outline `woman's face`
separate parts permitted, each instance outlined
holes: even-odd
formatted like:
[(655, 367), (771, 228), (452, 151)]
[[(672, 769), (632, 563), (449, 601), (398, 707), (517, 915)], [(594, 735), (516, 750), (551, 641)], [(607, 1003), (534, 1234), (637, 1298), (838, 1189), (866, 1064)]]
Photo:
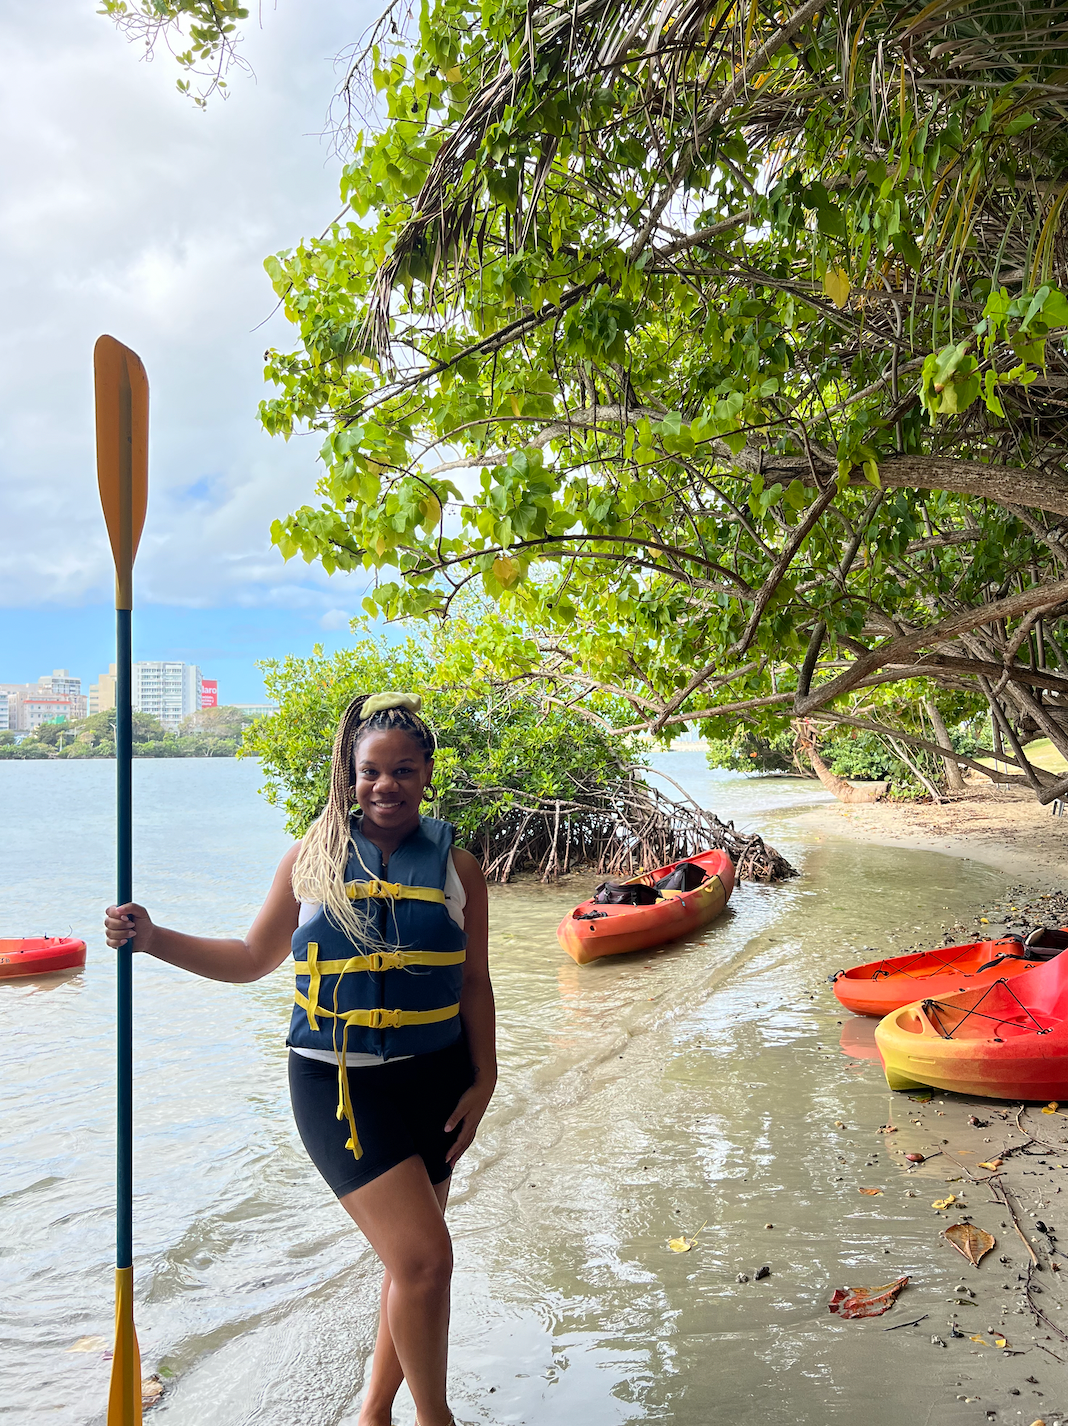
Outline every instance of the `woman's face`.
[(355, 796), (364, 816), (385, 830), (395, 830), (415, 821), (419, 815), (421, 795), (432, 779), (434, 761), (425, 756), (419, 744), (410, 734), (398, 729), (371, 730), (360, 737), (355, 749)]

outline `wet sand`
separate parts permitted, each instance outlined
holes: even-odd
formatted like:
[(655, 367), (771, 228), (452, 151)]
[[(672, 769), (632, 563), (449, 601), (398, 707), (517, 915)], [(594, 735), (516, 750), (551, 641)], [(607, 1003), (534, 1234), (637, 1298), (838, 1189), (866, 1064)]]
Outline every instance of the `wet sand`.
[[(945, 1210), (931, 1208), (935, 1257), (949, 1290), (939, 1306), (908, 1331), (944, 1357), (930, 1419), (1060, 1423), (1068, 1406), (1068, 1250), (1062, 1258), (1058, 1236), (1068, 1239), (1068, 1105), (1023, 1105), (976, 1099), (936, 1091), (888, 1095), (890, 1118), (877, 1132), (887, 1146), (887, 1161), (911, 1182), (907, 1192), (934, 1203), (953, 1193), (957, 1200)], [(886, 803), (856, 807), (830, 806), (802, 813), (796, 820), (812, 835), (929, 852), (987, 865), (1013, 879), (999, 896), (944, 924), (945, 943), (1025, 932), (1037, 925), (1068, 925), (1068, 824), (1023, 791), (987, 787), (977, 781), (943, 805)], [(939, 1235), (953, 1222), (972, 1223), (994, 1235), (997, 1244), (976, 1269)], [(875, 1020), (843, 1014), (840, 1048), (847, 1054), (879, 1062), (874, 1042)], [(897, 938), (875, 954), (924, 948), (922, 940), (906, 946)], [(885, 1320), (904, 1315), (904, 1296)], [(922, 1165), (909, 1166), (908, 1153), (925, 1154)], [(876, 958), (865, 951), (855, 961)]]
[(963, 792), (951, 794), (944, 804), (883, 802), (856, 806), (829, 804), (803, 813), (797, 821), (815, 835), (830, 834), (892, 846), (933, 851), (981, 862), (1015, 878), (1045, 887), (1068, 887), (1068, 817), (1054, 817), (1050, 807), (1041, 807), (1030, 792), (1015, 788), (997, 788), (975, 774)]

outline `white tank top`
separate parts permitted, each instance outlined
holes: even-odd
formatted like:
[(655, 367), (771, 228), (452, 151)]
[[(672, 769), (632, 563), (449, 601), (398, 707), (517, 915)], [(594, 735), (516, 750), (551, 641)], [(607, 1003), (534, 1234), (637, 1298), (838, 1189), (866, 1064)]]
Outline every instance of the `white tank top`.
[[(464, 911), (466, 903), (466, 893), (455, 867), (451, 850), (448, 857), (444, 892), (446, 909), (451, 919), (463, 930), (465, 924)], [(386, 1062), (382, 1057), (367, 1053), (349, 1052), (346, 1056), (346, 1067), (351, 1068), (361, 1068), (381, 1065)], [(292, 1052), (307, 1058), (319, 1060), (337, 1066), (337, 1057), (333, 1051), (291, 1047)], [(321, 908), (319, 903), (300, 902), (298, 926), (303, 925), (317, 914)], [(394, 1056), (392, 1062), (413, 1056)]]

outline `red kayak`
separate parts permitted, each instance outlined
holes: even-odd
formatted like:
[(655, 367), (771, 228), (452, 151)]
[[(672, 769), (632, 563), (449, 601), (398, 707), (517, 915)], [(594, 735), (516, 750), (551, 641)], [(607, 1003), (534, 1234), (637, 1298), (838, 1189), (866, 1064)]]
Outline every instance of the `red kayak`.
[(658, 900), (648, 906), (602, 904), (591, 899), (582, 903), (564, 918), (557, 930), (559, 942), (579, 965), (599, 958), (650, 948), (693, 932), (710, 921), (723, 910), (734, 888), (734, 868), (729, 856), (721, 850), (714, 849), (633, 878), (622, 884), (651, 886), (688, 862), (704, 872), (707, 879), (691, 891), (672, 890), (662, 891)]
[(84, 967), (86, 958), (86, 942), (70, 937), (0, 938), (0, 979), (41, 975)]
[(1025, 944), (1018, 936), (952, 946), (927, 952), (892, 957), (864, 964), (836, 974), (833, 992), (845, 1008), (857, 1014), (882, 1017), (921, 998), (949, 995), (969, 989), (986, 987), (999, 980), (1013, 978), (1050, 959), (1068, 941), (1067, 937), (1056, 947), (1041, 943), (1062, 937), (1064, 933), (1044, 931), (1041, 938), (1033, 934)]
[(926, 998), (889, 1014), (878, 1025), (875, 1036), (889, 1087), (894, 1091), (930, 1086), (959, 1093), (1000, 1099), (1057, 1101), (1068, 1098), (1068, 954), (1060, 956), (1025, 973), (947, 997)]

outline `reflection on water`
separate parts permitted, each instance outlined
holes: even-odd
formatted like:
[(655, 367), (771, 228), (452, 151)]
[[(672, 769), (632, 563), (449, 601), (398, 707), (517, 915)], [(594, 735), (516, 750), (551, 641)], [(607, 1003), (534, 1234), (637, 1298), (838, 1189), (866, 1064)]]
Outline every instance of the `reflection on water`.
[[(909, 1314), (940, 1311), (928, 1220), (874, 1132), (889, 1116), (879, 1066), (839, 1052), (845, 1019), (825, 979), (829, 971), (938, 930), (994, 890), (995, 874), (967, 862), (826, 840), (810, 844), (780, 805), (822, 795), (800, 780), (705, 779), (700, 754), (658, 754), (724, 815), (762, 829), (805, 873), (783, 887), (741, 886), (726, 913), (689, 942), (578, 968), (557, 947), (554, 926), (594, 880), (577, 876), (567, 887), (512, 886), (492, 891), (492, 953), (501, 1019), (502, 1085), (480, 1137), (457, 1176), (450, 1216), (457, 1242), (453, 1394), (458, 1420), (473, 1423), (801, 1423), (854, 1422), (861, 1399), (871, 1426), (927, 1417), (926, 1389), (909, 1334), (831, 1318), (825, 1307), (834, 1286), (915, 1273)], [(137, 961), (136, 1321), (146, 1364), (172, 1383), (153, 1419), (185, 1426), (354, 1426), (375, 1313), (374, 1261), (305, 1159), (289, 1115), (283, 1072), (290, 983), (285, 969), (253, 987), (220, 986)], [(75, 929), (90, 945), (84, 976), (0, 985), (0, 1066), (6, 1091), (0, 1183), (0, 1418), (20, 1423), (43, 1414), (60, 1426), (102, 1422), (108, 1370), (99, 1350), (69, 1351), (80, 1338), (109, 1334), (112, 1246), (112, 964), (96, 929), (112, 884), (109, 765), (93, 762), (0, 764), (0, 796), (7, 811), (4, 931)], [(255, 764), (188, 760), (138, 763), (137, 894), (166, 922), (209, 934), (242, 930), (287, 843), (278, 814), (257, 799)], [(672, 1255), (666, 1240), (709, 1221), (693, 1253)], [(857, 1184), (873, 1180), (886, 1191), (881, 1199), (857, 1198)], [(767, 1280), (737, 1282), (767, 1262)]]

